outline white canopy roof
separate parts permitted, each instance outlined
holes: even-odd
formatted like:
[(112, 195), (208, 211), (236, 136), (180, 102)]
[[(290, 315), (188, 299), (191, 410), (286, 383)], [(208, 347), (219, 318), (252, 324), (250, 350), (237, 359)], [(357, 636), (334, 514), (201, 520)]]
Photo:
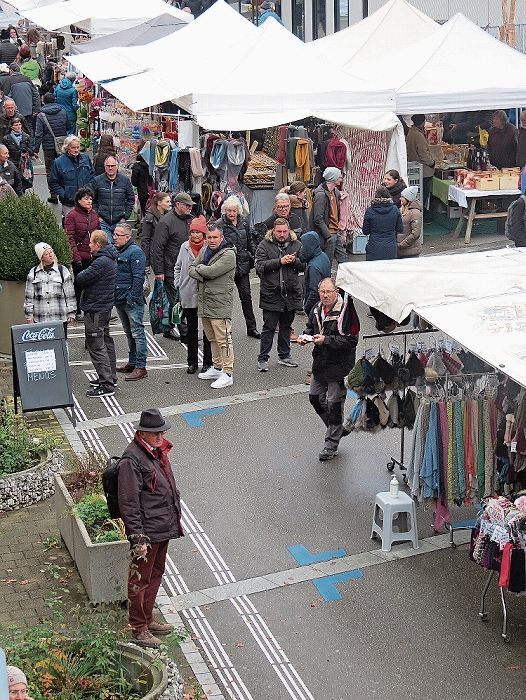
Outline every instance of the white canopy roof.
[(20, 13), (39, 26), (51, 31), (73, 24), (87, 31), (93, 36), (100, 36), (123, 30), (160, 15), (164, 13), (168, 13), (188, 23), (192, 20), (192, 15), (175, 8), (162, 0), (112, 0), (89, 0), (66, 0), (41, 7), (30, 9), (19, 8)]
[(412, 310), (493, 366), (507, 374), (526, 387), (526, 279), (524, 272), (526, 253), (523, 249), (506, 248), (494, 251), (424, 257), (413, 259), (339, 264), (336, 283), (353, 296), (399, 322)]

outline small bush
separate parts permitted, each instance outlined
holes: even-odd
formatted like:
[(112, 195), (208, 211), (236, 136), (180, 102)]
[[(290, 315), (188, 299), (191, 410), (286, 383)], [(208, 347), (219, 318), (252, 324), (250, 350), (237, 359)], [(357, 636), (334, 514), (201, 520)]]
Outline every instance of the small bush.
[(126, 539), (121, 520), (111, 519), (105, 498), (100, 494), (92, 493), (84, 496), (75, 504), (74, 509), (75, 514), (84, 522), (87, 531), (93, 543), (118, 541)]
[(0, 202), (0, 279), (16, 281), (25, 281), (29, 270), (38, 263), (34, 250), (34, 244), (43, 241), (52, 246), (60, 263), (68, 266), (71, 261), (71, 250), (65, 233), (56, 220), (54, 212), (35, 195), (31, 194), (18, 198), (8, 197)]
[(46, 434), (41, 431), (30, 431), (24, 421), (23, 417), (15, 415), (14, 410), (5, 404), (1, 407), (0, 418), (0, 477), (23, 471), (37, 464), (41, 454), (57, 446), (58, 442), (56, 436)]

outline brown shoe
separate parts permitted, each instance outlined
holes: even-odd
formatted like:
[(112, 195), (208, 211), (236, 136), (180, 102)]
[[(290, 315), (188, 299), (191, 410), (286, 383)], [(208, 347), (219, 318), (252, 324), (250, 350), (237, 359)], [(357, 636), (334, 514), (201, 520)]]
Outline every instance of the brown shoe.
[(120, 373), (129, 374), (133, 372), (135, 368), (134, 366), (128, 363), (126, 363), (126, 364), (122, 366), (116, 367), (116, 371)]
[(148, 630), (144, 630), (140, 632), (132, 632), (131, 641), (141, 646), (145, 647), (156, 648), (161, 645), (161, 640), (156, 637)]
[(125, 381), (137, 381), (142, 379), (148, 376), (146, 368), (135, 368), (133, 371), (125, 376)]
[(174, 626), (170, 624), (166, 624), (157, 622), (156, 621), (152, 621), (147, 629), (151, 632), (161, 635), (165, 635), (169, 634), (175, 630)]

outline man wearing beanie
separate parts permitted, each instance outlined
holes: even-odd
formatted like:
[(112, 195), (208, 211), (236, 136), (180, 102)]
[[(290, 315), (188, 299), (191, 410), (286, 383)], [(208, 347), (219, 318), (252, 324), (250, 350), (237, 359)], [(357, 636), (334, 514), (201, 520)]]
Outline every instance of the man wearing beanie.
[(342, 182), (342, 173), (337, 167), (327, 167), (323, 173), (323, 182), (314, 190), (311, 217), (311, 228), (319, 234), (321, 246), (331, 262), (334, 256), (338, 263), (347, 262), (348, 257), (339, 235), (340, 201), (341, 196), (338, 188)]
[(397, 250), (398, 258), (418, 257), (421, 252), (422, 210), (421, 202), (418, 199), (418, 187), (414, 186), (410, 186), (401, 191), (401, 205), (400, 212), (403, 224), (403, 233), (397, 233)]
[(33, 700), (28, 694), (28, 686), (27, 679), (22, 670), (14, 666), (6, 666), (6, 670), (8, 682), (9, 695), (9, 699), (24, 700)]
[(406, 138), (407, 156), (409, 162), (417, 162), (423, 165), (423, 181), (422, 204), (426, 211), (424, 215), (424, 222), (427, 223), (431, 221), (431, 216), (429, 212), (429, 200), (431, 189), (432, 178), (434, 174), (435, 161), (430, 151), (428, 143), (424, 133), (425, 114), (416, 114), (411, 117), (413, 125), (409, 130)]

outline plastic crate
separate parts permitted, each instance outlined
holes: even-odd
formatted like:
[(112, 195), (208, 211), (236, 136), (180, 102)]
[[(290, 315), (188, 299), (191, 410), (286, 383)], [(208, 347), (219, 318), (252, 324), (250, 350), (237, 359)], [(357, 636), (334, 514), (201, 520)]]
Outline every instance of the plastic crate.
[(368, 239), (368, 235), (359, 235), (354, 237), (353, 241), (352, 250), (352, 254), (365, 254), (365, 250)]

